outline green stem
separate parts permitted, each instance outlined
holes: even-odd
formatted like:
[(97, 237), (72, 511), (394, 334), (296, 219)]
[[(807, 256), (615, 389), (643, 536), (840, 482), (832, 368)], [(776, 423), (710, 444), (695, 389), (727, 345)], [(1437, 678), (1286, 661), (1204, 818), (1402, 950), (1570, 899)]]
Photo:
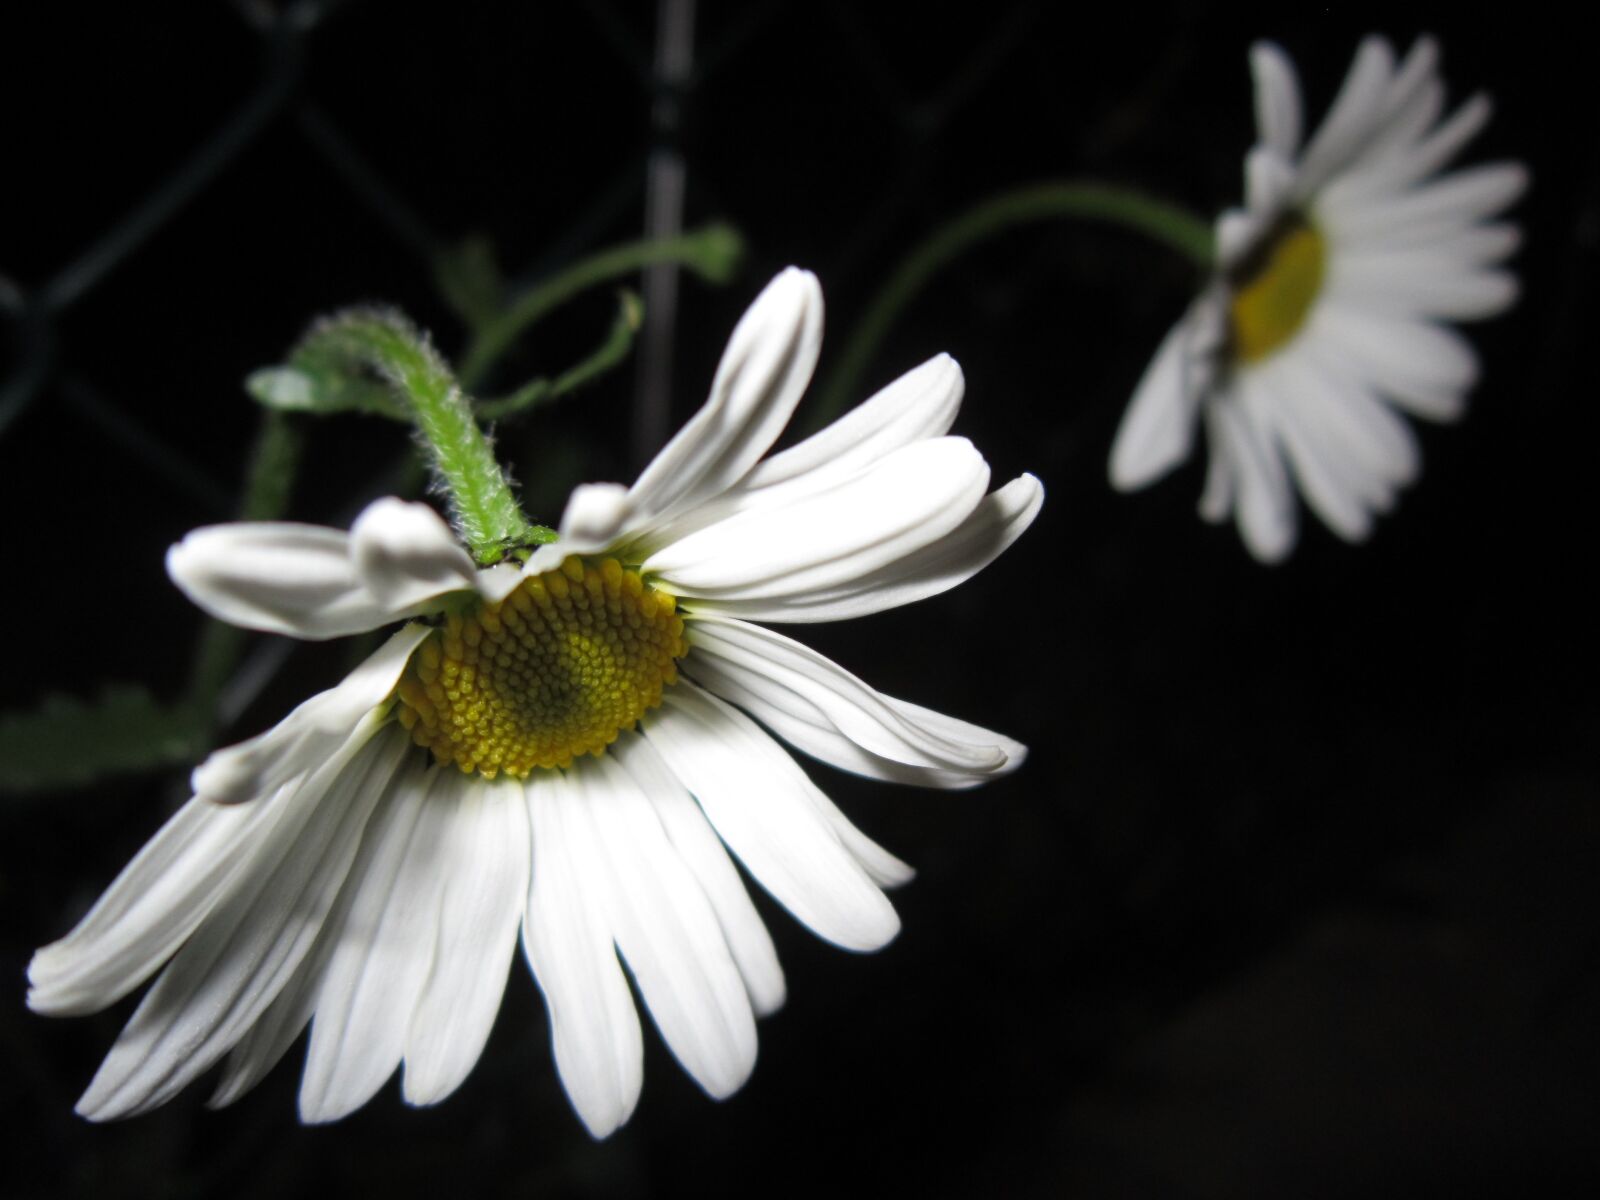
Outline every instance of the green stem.
[(578, 293), (631, 274), (658, 262), (677, 262), (712, 282), (724, 282), (730, 277), (742, 252), (742, 242), (737, 232), (727, 225), (713, 224), (671, 238), (636, 241), (609, 248), (570, 267), (523, 294), (473, 335), (462, 358), (460, 373), (464, 386), (470, 389), (479, 385), (502, 355), (528, 327)]
[(1212, 265), (1213, 235), (1209, 225), (1174, 205), (1126, 187), (1089, 181), (1031, 184), (987, 199), (936, 231), (903, 259), (854, 327), (853, 333), (810, 414), (812, 428), (825, 424), (837, 414), (898, 315), (940, 269), (973, 246), (1016, 226), (1043, 220), (1082, 219), (1120, 225), (1173, 248), (1206, 271)]
[(500, 561), (508, 547), (527, 542), (531, 531), (494, 456), (492, 441), (479, 426), (471, 405), (442, 359), (427, 340), (399, 314), (370, 310), (355, 310), (332, 317), (313, 330), (307, 341), (377, 373), (405, 398), (436, 472), (445, 485), (457, 530), (481, 566)]
[(629, 352), (642, 320), (642, 305), (636, 293), (625, 289), (619, 295), (617, 314), (604, 341), (586, 357), (553, 379), (542, 377), (532, 380), (505, 397), (478, 402), (476, 408), (481, 420), (501, 420), (561, 397), (584, 385), (622, 361)]
[[(238, 518), (247, 521), (267, 521), (281, 518), (287, 509), (303, 446), (303, 431), (291, 416), (270, 410), (264, 413), (252, 449)], [(215, 717), (216, 700), (239, 658), (247, 634), (243, 629), (208, 617), (203, 624), (197, 644), (189, 683), (181, 706), (192, 712), (201, 728), (208, 731)]]

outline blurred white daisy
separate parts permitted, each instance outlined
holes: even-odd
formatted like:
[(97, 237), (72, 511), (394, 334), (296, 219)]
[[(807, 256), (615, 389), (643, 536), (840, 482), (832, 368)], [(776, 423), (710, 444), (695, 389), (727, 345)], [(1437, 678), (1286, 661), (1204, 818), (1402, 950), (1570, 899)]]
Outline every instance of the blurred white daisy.
[(1441, 422), (1458, 417), (1479, 370), (1472, 346), (1444, 322), (1488, 317), (1511, 305), (1517, 281), (1498, 265), (1518, 244), (1518, 229), (1493, 219), (1522, 193), (1528, 176), (1519, 163), (1493, 163), (1439, 176), (1442, 169), (1486, 122), (1491, 104), (1480, 94), (1443, 118), (1444, 88), (1437, 72), (1438, 47), (1423, 37), (1399, 64), (1385, 39), (1364, 40), (1330, 113), (1302, 150), (1300, 97), (1293, 65), (1277, 46), (1259, 43), (1251, 50), (1259, 140), (1246, 159), (1246, 206), (1218, 218), (1214, 277), (1157, 351), (1124, 416), (1110, 458), (1110, 480), (1120, 489), (1140, 488), (1187, 458), (1202, 416), (1210, 447), (1209, 471), (1199, 510), (1211, 522), (1234, 514), (1247, 547), (1261, 561), (1279, 561), (1293, 549), (1298, 530), (1293, 482), (1319, 517), (1342, 538), (1360, 542), (1420, 468), (1415, 434), (1396, 411)]
[(883, 890), (912, 872), (850, 824), (772, 735), (824, 762), (873, 778), (945, 788), (969, 787), (1018, 767), (1026, 751), (1010, 738), (879, 693), (823, 656), (755, 621), (822, 622), (858, 617), (938, 594), (983, 569), (1034, 520), (1043, 494), (1026, 474), (988, 495), (989, 467), (966, 439), (946, 436), (962, 396), (960, 368), (943, 355), (912, 371), (811, 439), (763, 460), (809, 381), (820, 343), (823, 303), (814, 277), (791, 268), (770, 284), (736, 327), (705, 405), (630, 487), (586, 484), (571, 495), (557, 542), (516, 563), (478, 571), (439, 516), (424, 505), (380, 499), (346, 532), (298, 524), (236, 524), (197, 529), (169, 552), (169, 574), (205, 611), (241, 626), (319, 640), (409, 621), (339, 686), (313, 697), (262, 736), (215, 753), (193, 773), (194, 796), (150, 841), (69, 936), (35, 954), (28, 1003), (44, 1014), (102, 1010), (160, 971), (77, 1107), (96, 1121), (148, 1111), (221, 1061), (215, 1106), (250, 1089), (311, 1024), (299, 1109), (305, 1121), (331, 1121), (361, 1106), (402, 1066), (404, 1097), (416, 1105), (443, 1100), (476, 1064), (497, 1012), (518, 937), (547, 1003), (558, 1071), (578, 1114), (597, 1138), (627, 1121), (642, 1087), (642, 1031), (622, 962), (671, 1051), (708, 1094), (724, 1098), (743, 1084), (757, 1056), (754, 1018), (781, 1005), (786, 987), (771, 942), (728, 854), (816, 934), (854, 951), (879, 949), (899, 925)]

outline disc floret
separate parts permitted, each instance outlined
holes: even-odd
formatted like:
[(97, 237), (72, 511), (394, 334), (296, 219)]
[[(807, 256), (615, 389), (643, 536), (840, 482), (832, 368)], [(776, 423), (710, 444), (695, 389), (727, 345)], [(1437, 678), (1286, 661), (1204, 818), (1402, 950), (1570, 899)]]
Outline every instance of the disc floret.
[(482, 602), (469, 612), (445, 616), (444, 624), (417, 649), (398, 687), (398, 717), (417, 744), (429, 750), (440, 764), (454, 763), (463, 773), (525, 777), (535, 769), (566, 768), (584, 754), (598, 755), (661, 701), (663, 690), (677, 681), (677, 663), (688, 651), (683, 622), (672, 595), (656, 590), (613, 558), (590, 562), (572, 555), (558, 569), (526, 579), (500, 603)]

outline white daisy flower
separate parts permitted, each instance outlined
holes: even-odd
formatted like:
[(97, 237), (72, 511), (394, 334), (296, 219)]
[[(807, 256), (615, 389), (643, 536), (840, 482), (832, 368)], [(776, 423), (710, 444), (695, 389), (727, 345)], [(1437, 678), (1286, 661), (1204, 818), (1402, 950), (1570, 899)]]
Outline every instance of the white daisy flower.
[(1493, 163), (1439, 176), (1443, 167), (1480, 130), (1491, 112), (1487, 97), (1476, 95), (1446, 118), (1436, 43), (1423, 37), (1399, 63), (1385, 39), (1366, 38), (1325, 121), (1302, 149), (1300, 98), (1294, 68), (1282, 50), (1264, 42), (1251, 49), (1259, 140), (1246, 159), (1246, 207), (1225, 212), (1216, 223), (1216, 269), (1210, 283), (1163, 342), (1130, 403), (1110, 455), (1110, 480), (1123, 491), (1143, 486), (1187, 458), (1202, 415), (1210, 447), (1209, 471), (1199, 510), (1211, 522), (1234, 514), (1247, 547), (1262, 561), (1282, 560), (1298, 537), (1293, 482), (1322, 521), (1347, 541), (1361, 541), (1420, 469), (1415, 434), (1395, 410), (1439, 422), (1458, 417), (1479, 370), (1472, 346), (1444, 322), (1488, 317), (1510, 306), (1517, 292), (1515, 277), (1497, 265), (1518, 245), (1518, 229), (1493, 219), (1522, 193), (1528, 176), (1519, 163)]
[(707, 1093), (724, 1098), (746, 1081), (756, 1057), (755, 1018), (782, 1005), (786, 987), (772, 944), (728, 854), (817, 935), (853, 950), (877, 950), (897, 934), (898, 920), (883, 891), (912, 872), (850, 824), (772, 734), (820, 761), (873, 778), (945, 788), (968, 788), (1018, 767), (1026, 750), (1010, 738), (880, 693), (803, 644), (754, 622), (825, 622), (863, 616), (944, 592), (984, 568), (1033, 521), (1043, 497), (1028, 474), (987, 495), (989, 467), (968, 440), (947, 436), (962, 395), (962, 373), (948, 356), (931, 359), (811, 439), (764, 459), (807, 385), (819, 350), (823, 302), (814, 276), (791, 268), (769, 284), (735, 329), (705, 405), (630, 487), (586, 484), (571, 495), (556, 542), (515, 563), (480, 571), (432, 508), (389, 498), (368, 506), (349, 532), (289, 523), (224, 525), (195, 530), (168, 553), (171, 577), (206, 612), (248, 628), (322, 640), (407, 621), (361, 667), (257, 738), (212, 754), (193, 774), (194, 796), (141, 851), (70, 934), (34, 956), (29, 1005), (60, 1016), (102, 1010), (158, 974), (77, 1107), (97, 1121), (156, 1107), (220, 1061), (214, 1105), (229, 1104), (257, 1082), (311, 1024), (299, 1108), (306, 1122), (334, 1120), (363, 1105), (401, 1065), (405, 1100), (429, 1105), (452, 1093), (478, 1060), (497, 1012), (518, 938), (547, 1003), (558, 1071), (576, 1111), (597, 1138), (629, 1119), (642, 1085), (642, 1033), (623, 962), (669, 1048)]

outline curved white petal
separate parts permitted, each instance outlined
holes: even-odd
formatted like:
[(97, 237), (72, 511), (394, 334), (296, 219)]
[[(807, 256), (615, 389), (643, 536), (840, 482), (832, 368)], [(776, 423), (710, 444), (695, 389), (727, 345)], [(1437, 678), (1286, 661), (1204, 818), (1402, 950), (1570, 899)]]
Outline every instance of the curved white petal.
[(871, 470), (829, 490), (778, 510), (750, 510), (703, 529), (651, 555), (642, 567), (678, 595), (722, 599), (767, 598), (836, 587), (902, 559), (958, 528), (982, 499), (990, 474), (986, 463), (967, 439), (946, 437), (913, 443), (891, 454)]
[(628, 772), (609, 755), (581, 760), (571, 772), (584, 802), (572, 814), (574, 827), (593, 839), (592, 857), (604, 865), (601, 874), (587, 881), (604, 903), (614, 938), (668, 1047), (691, 1076), (714, 1098), (725, 1098), (744, 1084), (754, 1066), (757, 1044), (754, 1018), (744, 984), (710, 904), (666, 835), (656, 811)]
[(691, 653), (687, 663), (691, 673), (714, 674), (794, 717), (830, 728), (877, 756), (911, 766), (969, 775), (975, 781), (1016, 768), (1024, 751), (1015, 741), (971, 725), (927, 727), (909, 718), (889, 700), (821, 654), (774, 631), (728, 618), (705, 617), (690, 623)]
[(644, 541), (647, 552), (668, 545), (699, 529), (750, 508), (780, 508), (829, 489), (868, 470), (897, 449), (915, 442), (941, 436), (949, 430), (959, 409), (965, 383), (960, 368), (949, 355), (939, 355), (903, 375), (805, 441), (757, 464), (746, 477), (722, 494), (651, 533)]
[(814, 786), (789, 756), (747, 718), (690, 684), (679, 683), (644, 723), (644, 732), (677, 777), (689, 788), (717, 831), (758, 882), (815, 933), (849, 950), (875, 950), (897, 934), (900, 923), (886, 897), (843, 843), (826, 816), (811, 798)]
[(700, 808), (648, 739), (632, 732), (622, 735), (610, 750), (653, 805), (667, 835), (711, 905), (757, 1015), (768, 1015), (782, 1006), (786, 993), (785, 979), (770, 936), (725, 849)]
[(524, 950), (549, 1011), (555, 1060), (562, 1083), (577, 1113), (594, 1138), (604, 1138), (626, 1122), (636, 1105), (642, 1084), (643, 1044), (637, 1013), (616, 953), (606, 915), (593, 896), (592, 880), (599, 868), (590, 849), (592, 839), (582, 836), (583, 798), (565, 772), (539, 772), (530, 778), (526, 790), (533, 844), (531, 883), (523, 925)]
[(247, 807), (221, 807), (196, 796), (184, 805), (137, 854), (68, 936), (38, 950), (29, 965), (28, 1007), (45, 1015), (81, 1015), (106, 1008), (141, 984), (184, 943), (215, 906), (238, 867), (258, 845), (263, 830), (283, 814), (284, 796)]
[(286, 522), (242, 522), (197, 528), (167, 551), (167, 573), (192, 602), (211, 615), (234, 625), (316, 641), (367, 631), (420, 612), (445, 593), (474, 588), (475, 581), (470, 562), (436, 517), (417, 512), (424, 507), (391, 499), (375, 502), (357, 522), (361, 540), (336, 529)]
[(436, 1104), (456, 1089), (478, 1061), (500, 1007), (524, 909), (530, 879), (531, 837), (522, 785), (514, 780), (485, 781), (479, 778), (466, 788), (444, 841), (443, 888), (432, 966), (405, 1040), (403, 1096), (411, 1104)]
[(80, 1114), (95, 1121), (131, 1116), (162, 1104), (217, 1061), (243, 1037), (293, 975), (312, 946), (350, 868), (365, 823), (407, 740), (397, 731), (375, 738), (379, 722), (374, 718), (352, 733), (341, 751), (288, 797), (284, 816), (265, 836), (258, 858), (194, 932), (140, 1004), (77, 1106)]
[(629, 491), (629, 499), (642, 521), (660, 521), (719, 494), (745, 475), (778, 437), (809, 382), (821, 344), (823, 311), (821, 290), (813, 274), (791, 267), (774, 277), (737, 324), (717, 370), (707, 402), (652, 461)]
[(430, 632), (427, 626), (413, 623), (398, 631), (334, 688), (316, 695), (301, 704), (273, 728), (246, 741), (213, 752), (191, 774), (191, 785), (198, 798), (227, 806), (258, 800), (280, 787), (287, 779), (313, 768), (337, 748), (360, 719), (390, 697), (411, 654)]
[(1136, 388), (1116, 434), (1109, 459), (1109, 476), (1114, 487), (1126, 491), (1144, 486), (1185, 460), (1192, 448), (1200, 403), (1209, 373), (1190, 350), (1198, 311), (1210, 301), (1203, 296), (1166, 336)]
[(984, 498), (960, 527), (917, 550), (866, 573), (846, 578), (836, 585), (783, 594), (727, 599), (720, 597), (690, 600), (684, 608), (687, 616), (717, 613), (746, 620), (785, 623), (812, 623), (847, 620), (898, 607), (942, 593), (972, 577), (996, 559), (1030, 526), (1043, 504), (1043, 485), (1032, 475), (1022, 475)]
[(428, 505), (390, 497), (371, 502), (355, 521), (350, 532), (350, 553), (360, 581), (379, 604), (392, 612), (408, 612), (443, 594), (475, 588), (477, 572), (474, 564), (443, 520)]
[(212, 616), (235, 625), (314, 640), (325, 639), (376, 628), (392, 619), (389, 610), (362, 586), (349, 553), (348, 535), (342, 531), (293, 523), (236, 523), (197, 528), (168, 550), (166, 564), (169, 576), (193, 603)]

